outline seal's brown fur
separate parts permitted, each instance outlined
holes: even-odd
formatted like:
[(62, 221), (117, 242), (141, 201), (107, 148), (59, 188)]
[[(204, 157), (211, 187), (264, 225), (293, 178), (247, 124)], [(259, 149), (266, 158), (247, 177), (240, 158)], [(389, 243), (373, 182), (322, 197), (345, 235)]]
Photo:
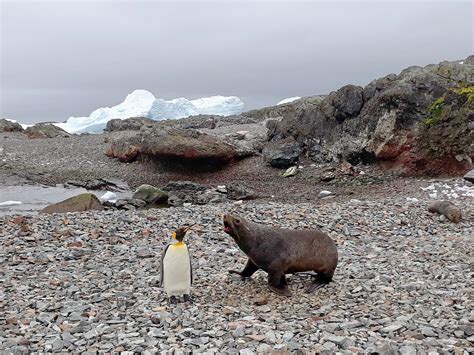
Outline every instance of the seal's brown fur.
[(242, 272), (230, 271), (249, 278), (258, 268), (268, 272), (268, 280), (270, 288), (276, 293), (287, 296), (291, 295), (287, 287), (285, 274), (298, 272), (313, 271), (317, 273), (315, 282), (308, 288), (307, 292), (311, 292), (330, 281), (337, 266), (338, 256), (335, 242), (326, 234), (318, 230), (295, 230), (276, 228), (250, 222), (240, 217), (229, 215), (224, 215), (224, 231), (233, 237), (240, 248), (249, 258), (246, 266)]
[(438, 213), (443, 215), (448, 219), (453, 222), (458, 223), (462, 218), (462, 214), (460, 208), (453, 204), (452, 202), (448, 201), (435, 201), (430, 204), (428, 208), (428, 211), (432, 213)]

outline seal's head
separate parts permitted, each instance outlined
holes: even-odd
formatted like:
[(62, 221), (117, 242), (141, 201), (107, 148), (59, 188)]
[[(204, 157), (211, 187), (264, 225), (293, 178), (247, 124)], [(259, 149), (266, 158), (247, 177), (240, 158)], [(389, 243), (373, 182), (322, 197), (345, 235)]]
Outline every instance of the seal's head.
[(457, 223), (459, 223), (462, 218), (462, 216), (460, 210), (456, 209), (448, 209), (446, 216), (450, 221)]
[(244, 223), (243, 219), (237, 216), (227, 214), (223, 216), (224, 232), (228, 234), (234, 238), (234, 239), (238, 240), (242, 234), (244, 229)]

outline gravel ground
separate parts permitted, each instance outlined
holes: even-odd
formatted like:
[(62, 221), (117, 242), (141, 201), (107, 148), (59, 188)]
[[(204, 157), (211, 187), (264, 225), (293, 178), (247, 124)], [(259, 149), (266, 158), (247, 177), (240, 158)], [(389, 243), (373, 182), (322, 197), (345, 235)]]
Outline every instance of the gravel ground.
[[(0, 309), (0, 351), (163, 351), (168, 349), (239, 352), (243, 354), (275, 350), (308, 350), (325, 353), (377, 352), (383, 354), (445, 353), (468, 354), (474, 351), (473, 271), (472, 266), (473, 228), (472, 197), (462, 196), (455, 202), (465, 211), (462, 223), (454, 224), (439, 216), (430, 214), (425, 210), (430, 199), (426, 191), (413, 189), (416, 193), (408, 203), (404, 192), (395, 197), (360, 198), (342, 203), (335, 201), (320, 205), (313, 204), (253, 203), (213, 205), (128, 212), (112, 211), (58, 215), (42, 215), (1, 219), (0, 238)], [(244, 267), (245, 256), (222, 230), (221, 220), (223, 212), (233, 212), (254, 221), (292, 228), (319, 227), (326, 231), (337, 241), (340, 259), (334, 282), (310, 295), (303, 293), (311, 278), (305, 274), (289, 276), (292, 299), (282, 298), (270, 293), (266, 285), (266, 274), (260, 271), (247, 281), (226, 273), (228, 269)], [(192, 254), (195, 280), (192, 290), (194, 302), (169, 307), (157, 283), (159, 279), (159, 257), (171, 230), (182, 224), (196, 222), (201, 232), (186, 237)]]
[(151, 161), (138, 161), (130, 163), (122, 163), (117, 160), (106, 157), (104, 153), (109, 145), (110, 140), (122, 135), (136, 134), (133, 132), (117, 132), (97, 135), (76, 136), (68, 138), (34, 139), (27, 139), (21, 134), (3, 133), (0, 137), (0, 185), (44, 184), (49, 185), (61, 184), (71, 180), (83, 180), (103, 178), (113, 178), (125, 181), (133, 189), (142, 184), (151, 184), (155, 186), (164, 186), (168, 181), (187, 180), (214, 186), (225, 185), (238, 180), (249, 185), (263, 198), (273, 196), (272, 201), (299, 203), (303, 201), (319, 203), (319, 191), (328, 190), (336, 194), (331, 197), (337, 200), (346, 200), (358, 195), (378, 197), (396, 194), (401, 190), (409, 194), (417, 190), (422, 182), (418, 179), (396, 178), (374, 166), (363, 166), (358, 168), (366, 174), (336, 182), (322, 183), (318, 181), (326, 166), (314, 166), (311, 161), (302, 160), (299, 165), (304, 167), (296, 176), (289, 178), (282, 178), (282, 170), (269, 167), (260, 156), (252, 157), (232, 164), (221, 171), (204, 173), (192, 173), (180, 171), (165, 171)]

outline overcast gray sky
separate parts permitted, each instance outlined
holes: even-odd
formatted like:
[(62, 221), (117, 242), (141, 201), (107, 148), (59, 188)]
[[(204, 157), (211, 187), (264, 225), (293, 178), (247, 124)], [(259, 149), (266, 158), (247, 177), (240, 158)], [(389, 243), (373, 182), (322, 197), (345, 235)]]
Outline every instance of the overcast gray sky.
[(215, 2), (103, 1), (33, 2), (1, 0), (1, 116), (27, 123), (52, 120), (62, 121), (71, 116), (87, 116), (97, 107), (117, 105), (133, 89), (147, 89), (157, 97), (168, 99), (179, 97), (194, 98), (220, 94), (240, 96), (248, 109), (271, 105), (286, 97), (323, 94), (349, 83), (364, 85), (373, 79), (391, 73), (398, 73), (403, 67), (464, 58), (473, 53), (473, 1), (328, 2), (315, 1), (301, 2)]

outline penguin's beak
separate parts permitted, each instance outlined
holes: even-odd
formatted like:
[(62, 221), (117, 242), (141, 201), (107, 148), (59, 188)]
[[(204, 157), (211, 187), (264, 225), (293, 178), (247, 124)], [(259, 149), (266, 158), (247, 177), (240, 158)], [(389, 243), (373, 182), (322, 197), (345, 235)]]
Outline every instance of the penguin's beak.
[(185, 233), (189, 231), (190, 230), (192, 230), (190, 229), (196, 225), (196, 223), (195, 223), (193, 224), (192, 225), (185, 228), (184, 231)]

